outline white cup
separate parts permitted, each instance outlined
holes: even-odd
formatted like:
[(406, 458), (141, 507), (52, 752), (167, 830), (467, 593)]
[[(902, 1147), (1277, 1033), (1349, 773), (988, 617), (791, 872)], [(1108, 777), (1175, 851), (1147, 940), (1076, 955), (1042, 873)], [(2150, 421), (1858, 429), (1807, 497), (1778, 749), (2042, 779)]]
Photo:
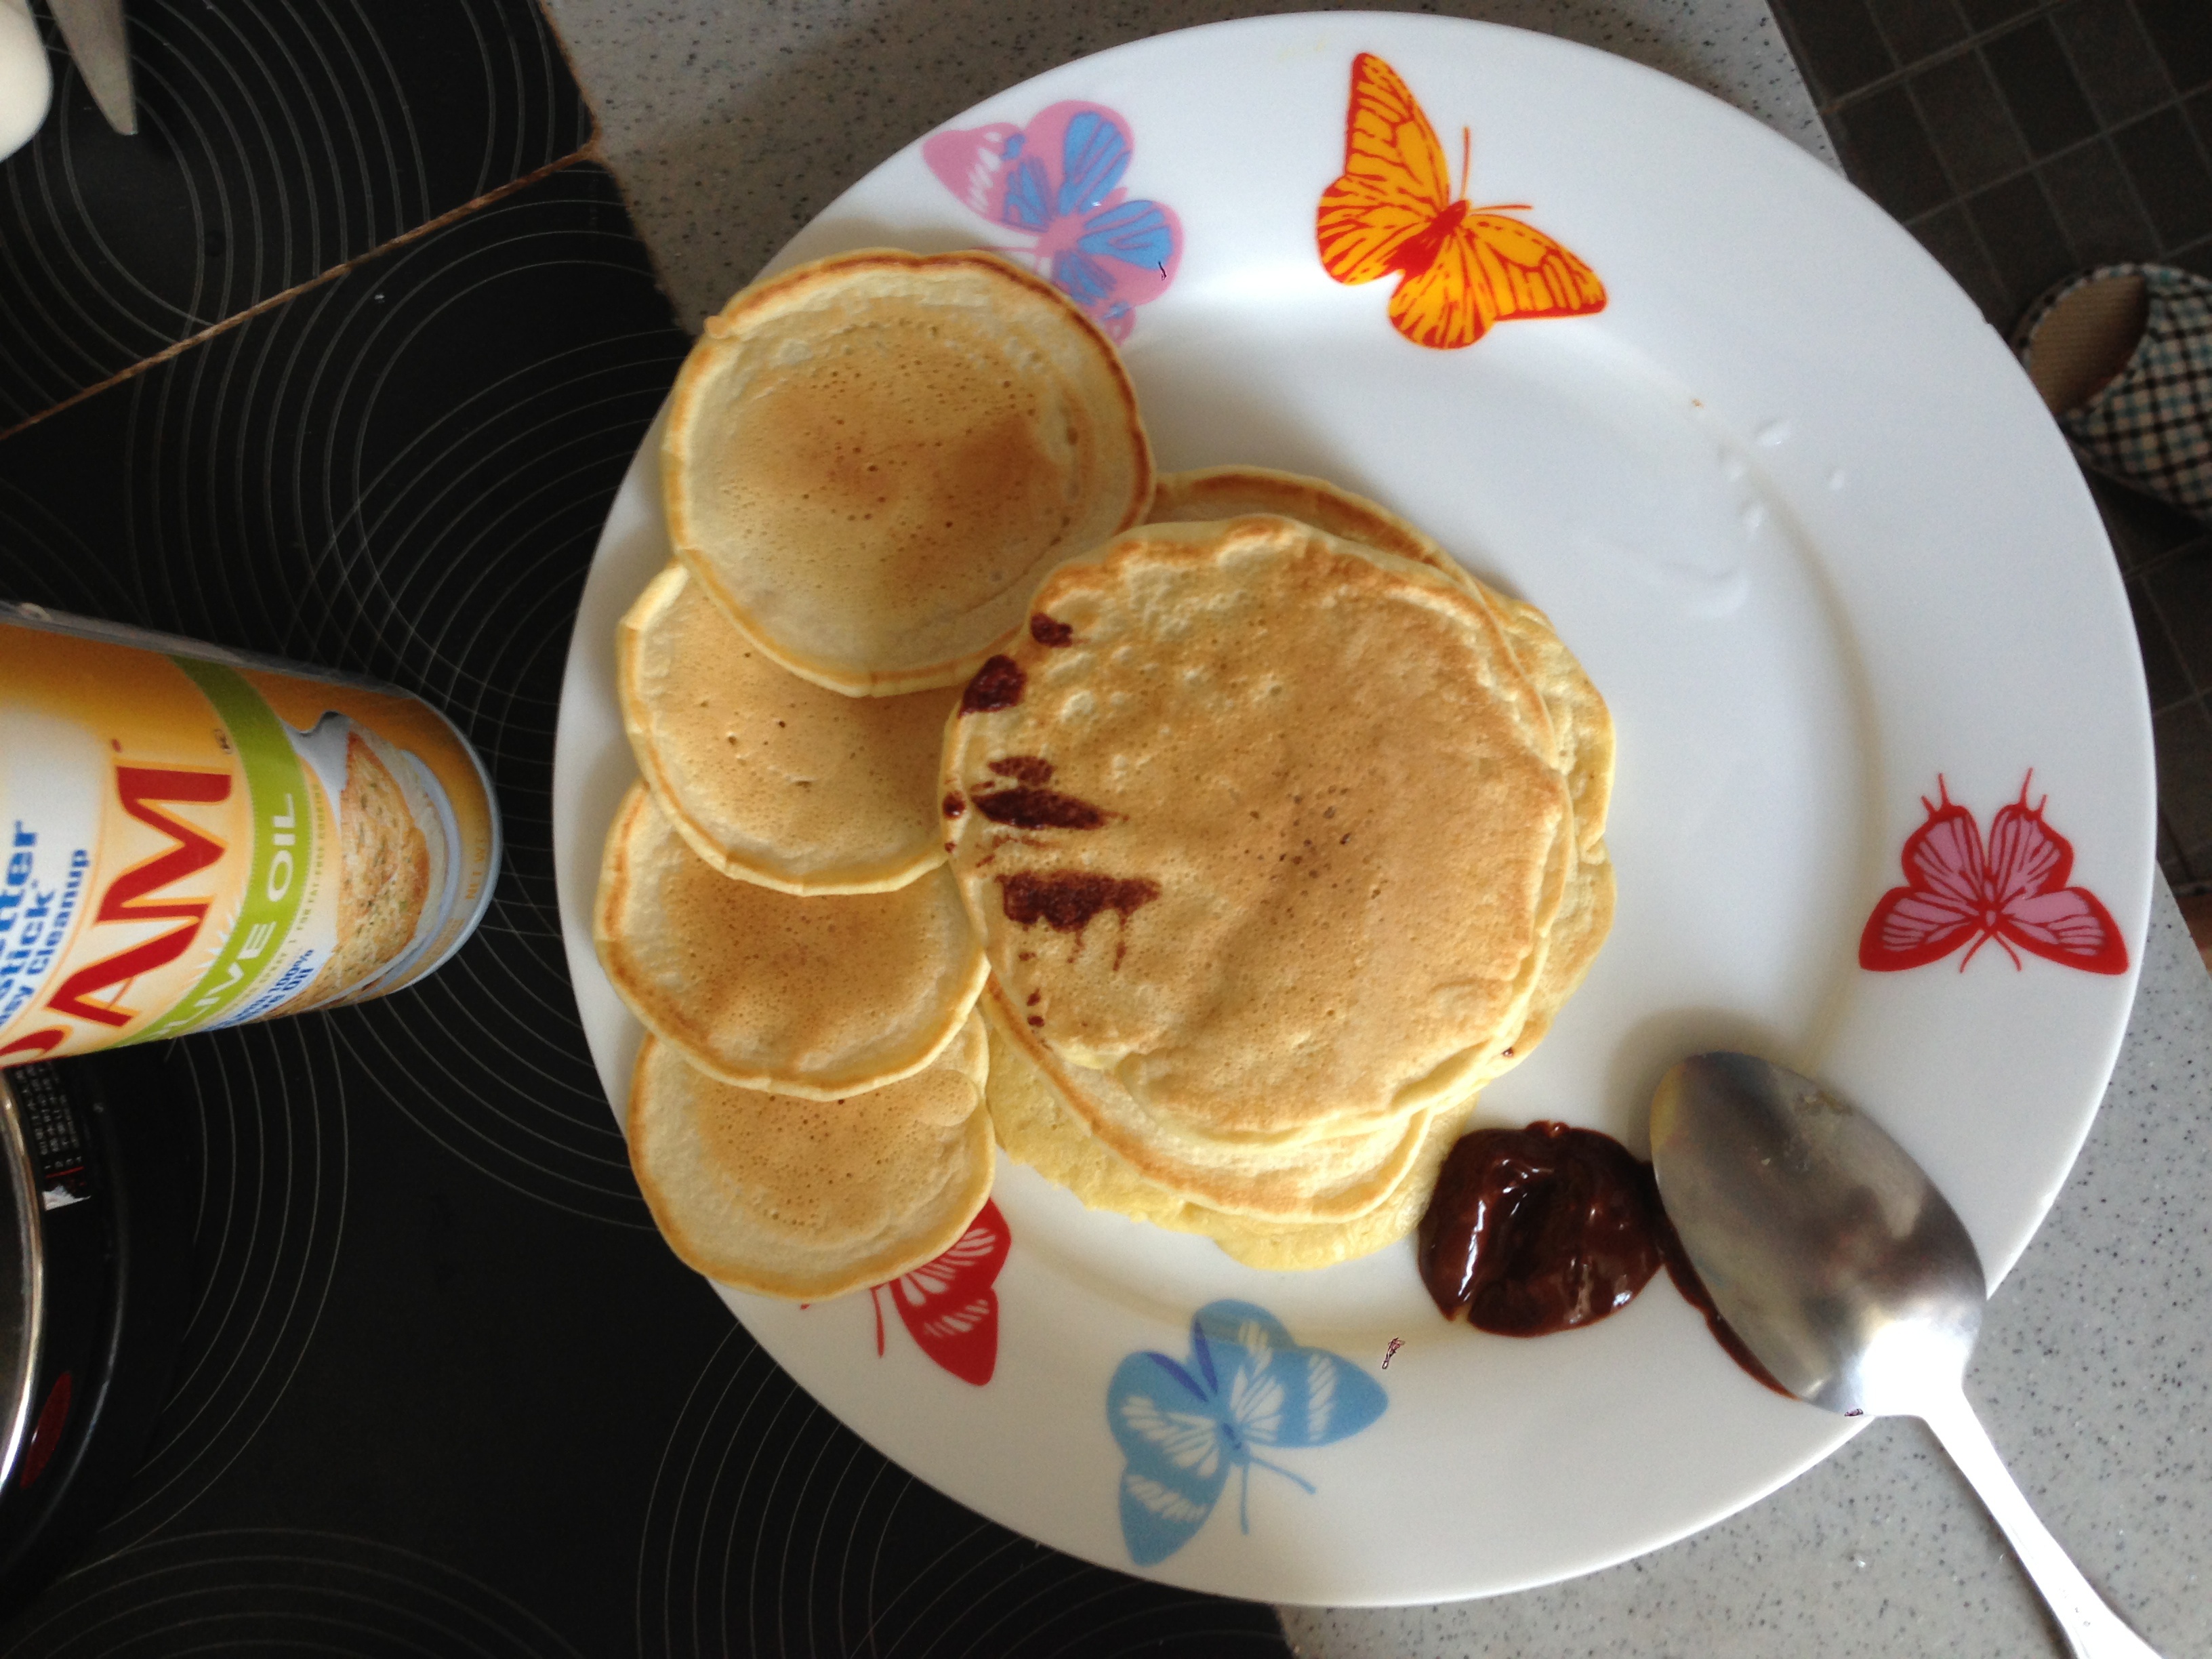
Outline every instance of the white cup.
[(45, 48), (26, 0), (0, 0), (0, 159), (12, 154), (37, 131), (48, 112), (52, 93), (52, 76)]

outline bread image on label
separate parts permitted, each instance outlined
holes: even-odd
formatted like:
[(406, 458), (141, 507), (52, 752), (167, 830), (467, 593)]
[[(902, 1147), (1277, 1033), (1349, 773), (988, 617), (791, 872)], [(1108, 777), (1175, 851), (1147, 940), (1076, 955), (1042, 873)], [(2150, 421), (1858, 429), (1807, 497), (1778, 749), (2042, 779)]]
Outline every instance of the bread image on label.
[(453, 855), (461, 835), (453, 806), (434, 775), (418, 758), (342, 714), (329, 713), (309, 734), (292, 734), (294, 744), (316, 769), (326, 796), (337, 801), (335, 854), (339, 867), (335, 893), (334, 933), (313, 978), (296, 999), (297, 1009), (366, 998), (412, 976), (416, 957), (456, 902), (463, 862)]
[(487, 906), (500, 852), (497, 813), (478, 759), (444, 717), (403, 692), (135, 630), (0, 605), (0, 1066), (382, 995), (422, 977), (459, 946)]
[(337, 937), (331, 955), (302, 997), (310, 1006), (351, 990), (399, 957), (412, 939), (424, 910), (431, 870), (428, 845), (397, 779), (365, 737), (348, 732), (346, 781), (339, 797), (338, 829), (339, 883)]

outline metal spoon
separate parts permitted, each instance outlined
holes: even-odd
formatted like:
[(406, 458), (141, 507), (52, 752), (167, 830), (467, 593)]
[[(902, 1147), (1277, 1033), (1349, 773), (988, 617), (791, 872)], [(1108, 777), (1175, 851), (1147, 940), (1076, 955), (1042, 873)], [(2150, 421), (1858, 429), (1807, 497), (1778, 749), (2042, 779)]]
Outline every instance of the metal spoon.
[(1966, 1400), (1961, 1382), (1986, 1304), (1985, 1279), (1976, 1250), (1956, 1214), (1913, 1159), (1875, 1123), (1798, 1074), (1746, 1054), (1713, 1052), (1681, 1061), (1662, 1079), (1650, 1110), (1654, 1170), (1665, 1209), (1721, 1315), (1777, 1380), (1802, 1400), (1846, 1415), (1917, 1415), (1929, 1425), (2002, 1528), (2080, 1659), (2157, 1659), (2156, 1654), (2104, 1603), (2031, 1509)]

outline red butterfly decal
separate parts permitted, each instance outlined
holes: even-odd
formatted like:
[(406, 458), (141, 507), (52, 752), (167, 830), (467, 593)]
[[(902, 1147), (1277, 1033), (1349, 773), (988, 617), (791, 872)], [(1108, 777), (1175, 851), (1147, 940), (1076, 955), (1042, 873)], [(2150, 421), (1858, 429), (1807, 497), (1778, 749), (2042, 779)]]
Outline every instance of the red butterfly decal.
[(997, 1350), (998, 1304), (994, 1284), (1010, 1248), (1010, 1231), (994, 1201), (988, 1200), (958, 1241), (937, 1257), (896, 1279), (871, 1287), (879, 1357), (885, 1352), (881, 1295), (886, 1292), (919, 1347), (942, 1369), (975, 1386), (987, 1385), (994, 1374)]
[(2101, 902), (2087, 889), (2069, 885), (2074, 849), (2043, 821), (2047, 797), (2029, 806), (2030, 770), (2018, 801), (1999, 809), (1990, 825), (1986, 851), (1972, 813), (1950, 800), (1939, 774), (1939, 803), (1922, 802), (1929, 818), (1906, 839), (1901, 860), (1907, 885), (1890, 890), (1875, 906), (1862, 934), (1858, 961), (1867, 970), (1897, 971), (1936, 962), (1970, 940), (1960, 971), (1984, 944), (1994, 939), (2020, 968), (2018, 947), (2065, 966), (2111, 975), (2126, 971), (2129, 957), (2117, 926)]

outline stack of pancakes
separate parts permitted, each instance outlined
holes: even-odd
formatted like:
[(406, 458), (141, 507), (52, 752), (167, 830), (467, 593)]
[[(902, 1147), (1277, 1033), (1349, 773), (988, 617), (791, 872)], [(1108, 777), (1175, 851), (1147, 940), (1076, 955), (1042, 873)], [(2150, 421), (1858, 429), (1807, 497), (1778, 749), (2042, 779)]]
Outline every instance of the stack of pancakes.
[(746, 291), (709, 324), (674, 393), (664, 475), (677, 562), (636, 602), (618, 636), (623, 712), (643, 777), (609, 836), (595, 927), (610, 978), (650, 1030), (632, 1090), (631, 1152), (648, 1201), (679, 1255), (727, 1284), (805, 1299), (893, 1277), (951, 1243), (988, 1195), (992, 1138), (1089, 1205), (1212, 1237), (1246, 1262), (1313, 1267), (1369, 1252), (1411, 1231), (1482, 1085), (1528, 1054), (1586, 970), (1611, 921), (1613, 886), (1602, 840), (1613, 745), (1605, 705), (1539, 611), (1488, 590), (1413, 526), (1327, 483), (1245, 467), (1155, 477), (1132, 391), (1109, 343), (1048, 286), (988, 256), (871, 252), (820, 262)]
[(1150, 524), (1054, 571), (1032, 598), (1030, 626), (1005, 651), (995, 706), (953, 722), (945, 776), (953, 867), (991, 962), (992, 1108), (1002, 1145), (1094, 1206), (1214, 1237), (1232, 1256), (1264, 1267), (1315, 1267), (1368, 1252), (1412, 1231), (1481, 1085), (1528, 1054), (1586, 970), (1610, 923), (1614, 889), (1602, 839), (1613, 748), (1606, 707), (1540, 611), (1487, 590), (1413, 526), (1327, 483), (1249, 468), (1163, 477)]

